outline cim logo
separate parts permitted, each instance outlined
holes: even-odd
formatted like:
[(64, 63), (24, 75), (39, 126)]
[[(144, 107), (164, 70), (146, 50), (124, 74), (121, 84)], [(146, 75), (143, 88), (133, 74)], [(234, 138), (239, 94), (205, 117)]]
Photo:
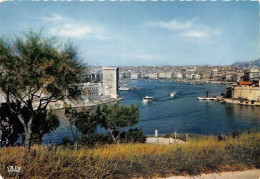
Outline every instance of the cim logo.
[(7, 169), (8, 173), (13, 173), (20, 174), (21, 172), (21, 167), (15, 166), (8, 166)]

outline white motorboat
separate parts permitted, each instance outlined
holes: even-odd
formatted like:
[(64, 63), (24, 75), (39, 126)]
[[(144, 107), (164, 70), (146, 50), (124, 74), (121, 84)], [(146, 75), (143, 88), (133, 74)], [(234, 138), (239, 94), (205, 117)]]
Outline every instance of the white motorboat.
[(151, 102), (152, 102), (153, 98), (154, 97), (145, 96), (142, 100), (144, 103)]
[(170, 95), (172, 97), (176, 96), (176, 93), (175, 92), (171, 92)]

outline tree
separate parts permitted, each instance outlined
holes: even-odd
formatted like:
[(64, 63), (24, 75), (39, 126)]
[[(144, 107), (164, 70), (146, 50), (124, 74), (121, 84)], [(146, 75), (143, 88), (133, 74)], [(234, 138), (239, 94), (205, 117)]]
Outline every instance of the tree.
[[(0, 103), (0, 121), (1, 139), (1, 145), (4, 146), (13, 146), (16, 142), (20, 136), (23, 132), (23, 129), (20, 122), (13, 112), (11, 111), (6, 103), (2, 103), (1, 105)], [(10, 104), (13, 105), (15, 104)]]
[[(21, 37), (16, 37), (12, 42), (4, 38), (0, 38), (0, 64), (1, 68), (0, 77), (0, 84), (3, 95), (4, 94), (9, 110), (17, 117), (21, 124), (24, 132), (24, 144), (26, 148), (30, 148), (31, 142), (33, 124), (39, 122), (39, 115), (47, 118), (48, 106), (51, 102), (55, 102), (66, 99), (64, 98), (75, 99), (80, 95), (80, 88), (76, 84), (81, 83), (81, 75), (84, 68), (80, 61), (76, 48), (69, 42), (63, 45), (57, 43), (57, 38), (44, 38), (40, 30), (40, 32), (30, 30)], [(22, 114), (22, 108), (28, 110), (26, 117)]]
[[(5, 146), (12, 146), (18, 143), (19, 143), (25, 139), (23, 127), (21, 123), (17, 117), (9, 108), (8, 104), (3, 102), (0, 106), (0, 125), (2, 134), (1, 137), (2, 145)], [(44, 134), (47, 134), (55, 130), (59, 125), (59, 121), (53, 110), (47, 110), (49, 111), (44, 111), (40, 113), (36, 116), (34, 117), (38, 120), (33, 120), (32, 127), (32, 142), (35, 143), (42, 143), (42, 138)], [(23, 106), (21, 110), (21, 115), (22, 115), (24, 119), (28, 120), (30, 117), (30, 113), (26, 106)], [(17, 141), (20, 136), (22, 140), (18, 141)], [(16, 103), (11, 103), (12, 107)]]
[(92, 112), (92, 113), (88, 110), (87, 109), (83, 109), (79, 110), (79, 109), (66, 108), (65, 112), (67, 119), (68, 117), (72, 125), (76, 125), (75, 126), (81, 133), (81, 135), (87, 138), (89, 138), (94, 134), (95, 134), (97, 127), (99, 124), (99, 120), (95, 112)]
[(116, 143), (120, 143), (120, 136), (126, 127), (130, 127), (134, 126), (140, 121), (139, 106), (140, 105), (132, 105), (128, 106), (124, 105), (115, 104), (113, 105), (106, 106), (108, 105), (106, 105), (98, 111), (96, 112), (99, 117), (99, 119), (101, 126), (109, 132), (115, 144)]

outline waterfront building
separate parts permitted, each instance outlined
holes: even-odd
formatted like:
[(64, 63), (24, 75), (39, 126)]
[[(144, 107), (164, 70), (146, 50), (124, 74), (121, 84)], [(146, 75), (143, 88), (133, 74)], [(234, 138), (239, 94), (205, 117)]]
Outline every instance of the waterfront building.
[(119, 76), (119, 70), (118, 68), (108, 67), (104, 67), (102, 68), (103, 76), (103, 95), (108, 96), (110, 96), (112, 98), (117, 98), (119, 97), (118, 92), (119, 84), (118, 86)]
[(240, 85), (242, 86), (237, 86), (233, 88), (232, 94), (232, 98), (237, 99), (244, 99), (250, 101), (255, 101), (260, 102), (260, 87), (245, 85)]
[(131, 80), (136, 80), (140, 78), (140, 73), (137, 73), (131, 72)]
[(204, 72), (199, 75), (201, 75), (201, 79), (204, 80), (209, 80), (210, 79), (210, 75), (211, 74)]
[(174, 72), (174, 78), (177, 79), (183, 79), (183, 73), (179, 72)]
[(231, 102), (237, 101), (238, 103), (245, 104), (252, 104), (257, 103), (259, 106), (260, 102), (260, 87), (256, 86), (253, 86), (253, 84), (254, 83), (246, 81), (248, 82), (239, 82), (235, 85), (231, 85), (226, 88), (225, 94), (225, 98), (231, 98)]
[(172, 75), (173, 76), (171, 72), (162, 72), (158, 73), (158, 78), (161, 79), (172, 79)]
[(186, 72), (184, 73), (185, 79), (190, 80), (195, 80), (195, 74), (190, 72)]
[(149, 79), (158, 79), (158, 73), (145, 73), (144, 76), (145, 77)]
[(101, 92), (102, 94), (101, 89), (101, 84), (99, 83), (91, 83), (87, 82), (89, 83), (84, 83), (83, 89), (86, 93), (85, 96), (87, 104), (89, 102), (99, 101), (100, 100)]
[(217, 70), (216, 68), (212, 70), (211, 73), (211, 77), (210, 78), (214, 80), (215, 80), (215, 78), (218, 74), (218, 68)]
[(196, 73), (193, 77), (195, 80), (199, 80), (202, 79), (200, 74)]

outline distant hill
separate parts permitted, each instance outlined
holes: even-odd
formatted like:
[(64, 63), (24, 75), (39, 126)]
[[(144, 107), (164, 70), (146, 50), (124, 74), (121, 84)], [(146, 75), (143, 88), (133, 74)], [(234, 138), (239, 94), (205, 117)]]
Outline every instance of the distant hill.
[(260, 59), (255, 60), (246, 62), (237, 62), (231, 65), (234, 66), (242, 66), (247, 67), (252, 66), (256, 66), (260, 67)]

